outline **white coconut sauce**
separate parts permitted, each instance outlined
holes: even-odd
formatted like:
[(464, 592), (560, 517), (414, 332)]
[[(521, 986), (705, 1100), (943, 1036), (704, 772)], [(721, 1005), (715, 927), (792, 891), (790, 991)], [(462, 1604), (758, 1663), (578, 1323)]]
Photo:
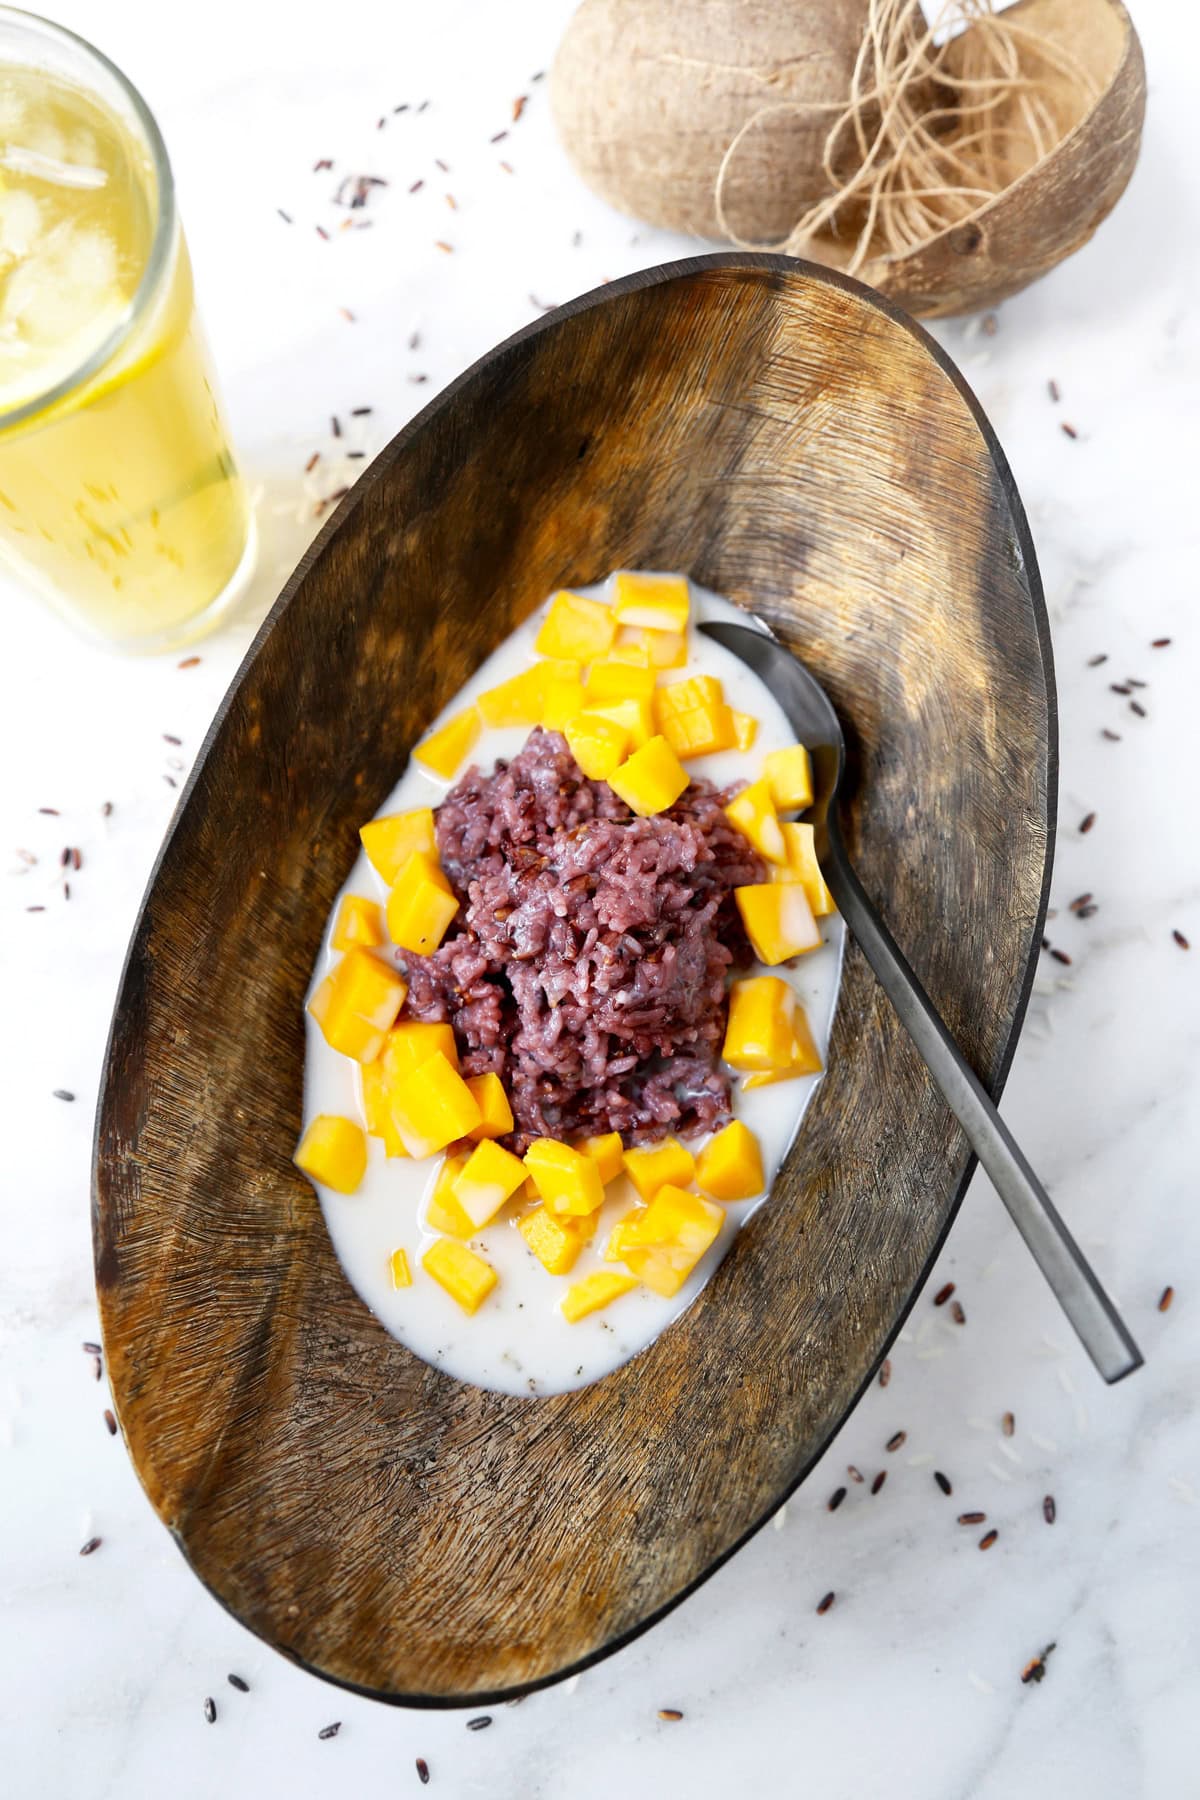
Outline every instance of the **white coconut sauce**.
[[(355, 1290), (390, 1332), (421, 1358), (463, 1381), (513, 1393), (553, 1394), (595, 1381), (636, 1354), (691, 1303), (733, 1241), (736, 1231), (768, 1197), (771, 1183), (804, 1115), (819, 1077), (802, 1077), (743, 1093), (735, 1077), (732, 1106), (761, 1144), (767, 1187), (763, 1198), (724, 1206), (727, 1220), (716, 1242), (677, 1295), (666, 1299), (641, 1286), (573, 1325), (564, 1320), (557, 1305), (571, 1283), (598, 1269), (623, 1271), (623, 1265), (603, 1262), (603, 1251), (612, 1225), (638, 1201), (625, 1176), (609, 1184), (594, 1241), (584, 1247), (568, 1277), (549, 1275), (504, 1215), (475, 1234), (469, 1244), (496, 1270), (499, 1281), (474, 1316), (467, 1316), (421, 1266), (421, 1256), (437, 1235), (423, 1229), (424, 1206), (442, 1163), (441, 1154), (423, 1162), (386, 1157), (381, 1140), (368, 1137), (368, 1169), (358, 1192), (346, 1197), (321, 1186), (320, 1201), (333, 1245)], [(686, 668), (662, 672), (668, 682), (696, 672), (717, 675), (730, 704), (759, 720), (752, 750), (723, 752), (689, 761), (689, 772), (721, 785), (758, 776), (765, 753), (796, 741), (770, 691), (737, 657), (694, 630), (698, 619), (741, 619), (730, 603), (693, 586)], [(837, 915), (819, 921), (825, 945), (788, 966), (772, 970), (792, 985), (805, 1009), (824, 1061), (837, 997), (845, 932)], [(304, 1122), (323, 1112), (363, 1120), (358, 1065), (328, 1047), (316, 1023), (307, 1015)], [(429, 729), (537, 659), (533, 641), (544, 616), (544, 607), (520, 627), (482, 666)], [(411, 762), (379, 814), (439, 804), (450, 786)], [(529, 729), (484, 727), (470, 759), (486, 770), (521, 749)], [(341, 890), (386, 902), (386, 886), (361, 852)], [(405, 1248), (413, 1276), (410, 1288), (393, 1288), (389, 1260), (396, 1247)], [(338, 896), (317, 962), (313, 988), (337, 959), (329, 944)], [(604, 587), (577, 590), (603, 599)], [(697, 1154), (705, 1139), (687, 1142)]]

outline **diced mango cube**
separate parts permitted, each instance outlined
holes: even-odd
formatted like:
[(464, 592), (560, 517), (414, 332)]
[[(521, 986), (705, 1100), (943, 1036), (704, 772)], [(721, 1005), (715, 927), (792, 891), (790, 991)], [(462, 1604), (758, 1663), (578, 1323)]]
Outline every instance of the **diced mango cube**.
[(459, 1073), (442, 1052), (435, 1052), (432, 1056), (401, 1078), (392, 1089), (392, 1113), (394, 1122), (409, 1155), (418, 1158), (427, 1157), (456, 1139), (467, 1135), (480, 1121), (480, 1109)]
[(388, 898), (386, 915), (389, 933), (394, 943), (401, 948), (417, 954), (428, 955), (437, 948), (458, 911), (459, 904), (438, 864), (424, 852), (414, 852), (404, 866)]
[(358, 948), (372, 948), (381, 946), (387, 942), (382, 909), (375, 901), (356, 895), (344, 895), (339, 906), (331, 939), (332, 948), (342, 951)]
[(649, 667), (633, 666), (618, 659), (596, 661), (590, 667), (585, 683), (585, 697), (589, 706), (628, 699), (650, 700), (655, 691), (656, 675)]
[(457, 1200), (454, 1190), (457, 1180), (468, 1160), (468, 1153), (462, 1152), (445, 1156), (439, 1169), (426, 1205), (423, 1223), (425, 1229), (445, 1233), (463, 1239), (473, 1236), (475, 1226)]
[(522, 1217), (517, 1226), (529, 1248), (551, 1275), (567, 1274), (575, 1262), (583, 1246), (583, 1239), (572, 1222), (559, 1218), (543, 1205)]
[(813, 797), (811, 761), (808, 750), (799, 744), (769, 752), (764, 761), (764, 777), (768, 782), (776, 808), (780, 811), (800, 811), (811, 805)]
[(363, 1109), (368, 1135), (379, 1137), (384, 1143), (386, 1155), (390, 1158), (408, 1156), (391, 1117), (390, 1092), (386, 1062), (387, 1044), (385, 1039), (384, 1048), (374, 1060), (361, 1066)]
[(721, 1208), (700, 1196), (669, 1185), (661, 1188), (644, 1213), (627, 1227), (623, 1237), (621, 1261), (646, 1285), (664, 1297), (674, 1296), (719, 1234), (725, 1218)]
[(399, 973), (364, 948), (348, 951), (319, 985), (307, 1007), (332, 1048), (362, 1063), (370, 1063), (382, 1049), (385, 1037), (407, 995), (407, 985)]
[(758, 720), (753, 716), (731, 708), (730, 715), (735, 737), (735, 747), (745, 752), (752, 748), (757, 736), (758, 728)]
[(588, 702), (585, 709), (587, 716), (605, 719), (625, 729), (634, 749), (642, 748), (654, 734), (653, 708), (650, 700), (643, 698), (628, 698), (620, 701), (598, 702)]
[(474, 1226), (480, 1228), (491, 1220), (512, 1195), (521, 1187), (526, 1177), (525, 1167), (520, 1159), (490, 1139), (485, 1139), (477, 1144), (454, 1183), (454, 1196)]
[(392, 1253), (389, 1264), (393, 1288), (397, 1290), (412, 1287), (412, 1277), (407, 1252), (403, 1247), (398, 1247)]
[(638, 1221), (644, 1216), (645, 1208), (640, 1206), (623, 1215), (611, 1229), (604, 1252), (605, 1261), (623, 1261), (626, 1250), (636, 1248), (638, 1244), (636, 1228)]
[(797, 1003), (794, 1010), (791, 1045), (786, 1059), (780, 1066), (748, 1074), (742, 1082), (743, 1089), (749, 1090), (805, 1075), (820, 1073), (823, 1065), (804, 1009)]
[(597, 1271), (572, 1284), (560, 1302), (560, 1308), (564, 1318), (569, 1322), (574, 1323), (609, 1304), (638, 1285), (635, 1277), (621, 1274), (615, 1271)]
[(458, 1068), (458, 1054), (452, 1026), (448, 1023), (403, 1020), (388, 1033), (380, 1060), (390, 1087), (437, 1052), (441, 1052), (454, 1068)]
[(597, 1164), (583, 1152), (557, 1140), (543, 1138), (532, 1141), (524, 1159), (526, 1170), (532, 1178), (544, 1203), (555, 1215), (580, 1216), (594, 1212), (603, 1203), (604, 1191)]
[(466, 1084), (479, 1106), (481, 1116), (479, 1125), (469, 1134), (473, 1139), (495, 1138), (506, 1135), (513, 1129), (514, 1119), (508, 1098), (499, 1076), (492, 1071), (481, 1075), (467, 1078)]
[(580, 770), (591, 780), (604, 780), (623, 763), (630, 746), (630, 735), (625, 727), (605, 717), (584, 711), (579, 713), (564, 726), (563, 734)]
[(472, 1316), (497, 1283), (497, 1276), (491, 1266), (464, 1244), (452, 1238), (441, 1237), (422, 1254), (422, 1266), (464, 1311)]
[(360, 828), (360, 839), (369, 860), (386, 883), (392, 885), (410, 856), (417, 850), (435, 858), (437, 853), (433, 810), (427, 807), (375, 819)]
[(735, 747), (736, 737), (731, 710), (724, 701), (722, 683), (715, 677), (701, 675), (691, 677), (658, 690), (655, 696), (655, 715), (659, 730), (680, 757), (699, 756)]
[(723, 683), (716, 677), (699, 674), (659, 687), (654, 695), (656, 715), (661, 729), (663, 718), (724, 704)]
[(483, 723), (494, 728), (537, 724), (540, 720), (543, 695), (542, 666), (538, 664), (481, 693), (477, 704)]
[(766, 860), (782, 865), (786, 860), (785, 844), (768, 781), (763, 777), (748, 786), (725, 807), (726, 815)]
[(804, 888), (798, 883), (770, 882), (736, 887), (733, 893), (748, 937), (758, 959), (770, 967), (821, 946), (822, 939)]
[(827, 916), (835, 911), (835, 903), (822, 874), (815, 850), (815, 833), (813, 825), (800, 822), (783, 822), (782, 827), (787, 855), (786, 867), (771, 866), (770, 879), (777, 881), (797, 881), (804, 889), (815, 917)]
[(686, 577), (672, 574), (620, 572), (613, 578), (613, 609), (618, 624), (681, 634), (686, 628), (689, 616), (689, 589)]
[(555, 595), (535, 641), (536, 650), (542, 656), (588, 662), (609, 652), (615, 635), (616, 621), (612, 609), (602, 602), (563, 590)]
[(614, 1132), (593, 1136), (583, 1140), (577, 1147), (597, 1164), (602, 1183), (606, 1185), (617, 1177), (623, 1170), (624, 1149), (620, 1132)]
[(734, 1119), (713, 1137), (700, 1153), (696, 1168), (696, 1182), (707, 1194), (720, 1201), (731, 1202), (748, 1199), (762, 1192), (765, 1180), (761, 1151), (757, 1138), (741, 1120)]
[(695, 1170), (695, 1161), (690, 1151), (673, 1136), (649, 1147), (626, 1150), (623, 1157), (625, 1169), (642, 1200), (648, 1202), (666, 1184), (681, 1186), (692, 1180)]
[(562, 732), (568, 722), (582, 710), (585, 700), (583, 682), (576, 676), (548, 675), (544, 681), (542, 710), (540, 722), (545, 730)]
[(730, 1066), (740, 1071), (756, 1072), (788, 1067), (792, 1055), (797, 1002), (791, 986), (780, 977), (762, 976), (735, 981), (730, 988), (727, 1028), (721, 1056)]
[(360, 1126), (351, 1120), (336, 1115), (318, 1115), (307, 1125), (294, 1154), (294, 1163), (314, 1181), (343, 1194), (351, 1194), (357, 1190), (365, 1174), (367, 1158), (366, 1137)]
[(656, 670), (683, 667), (687, 658), (686, 636), (680, 633), (622, 627), (619, 631), (616, 642), (609, 653), (610, 659), (635, 667)]
[(453, 716), (438, 730), (415, 746), (412, 753), (414, 760), (440, 777), (449, 780), (454, 776), (478, 739), (482, 722), (478, 708), (472, 705)]
[(609, 784), (634, 812), (643, 817), (653, 816), (669, 808), (687, 788), (689, 777), (665, 738), (657, 735), (635, 752), (609, 778)]

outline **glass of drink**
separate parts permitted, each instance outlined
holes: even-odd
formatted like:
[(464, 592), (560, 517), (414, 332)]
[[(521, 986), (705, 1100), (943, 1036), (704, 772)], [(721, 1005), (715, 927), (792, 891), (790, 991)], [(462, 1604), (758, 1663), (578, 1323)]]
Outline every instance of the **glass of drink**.
[(77, 627), (122, 649), (152, 651), (176, 647), (210, 629), (243, 592), (253, 565), (253, 517), (230, 444), (195, 304), (190, 262), (176, 211), (171, 169), (158, 127), (139, 94), (111, 63), (83, 40), (44, 20), (0, 5), (0, 558)]

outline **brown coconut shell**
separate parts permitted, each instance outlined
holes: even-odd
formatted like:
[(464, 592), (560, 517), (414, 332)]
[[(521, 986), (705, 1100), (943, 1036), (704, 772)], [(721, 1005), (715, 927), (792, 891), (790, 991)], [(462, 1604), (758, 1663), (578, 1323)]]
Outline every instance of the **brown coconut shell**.
[[(1121, 0), (1020, 0), (1004, 17), (1022, 22), (1076, 59), (1092, 77), (1100, 96), (1089, 105), (1074, 86), (1060, 77), (1055, 95), (1060, 117), (1074, 117), (1074, 123), (1048, 155), (968, 219), (946, 229), (906, 256), (870, 259), (859, 271), (860, 276), (918, 316), (939, 317), (991, 307), (1029, 285), (1087, 242), (1123, 194), (1138, 158), (1146, 97), (1144, 58), (1134, 24)], [(838, 251), (813, 244), (806, 253), (836, 265)]]
[(782, 0), (583, 0), (560, 44), (550, 75), (551, 107), (562, 143), (583, 181), (615, 208), (655, 225), (713, 239), (722, 236), (714, 203), (723, 153), (749, 121), (778, 104), (747, 131), (728, 172), (723, 197), (728, 226), (744, 240), (778, 242), (830, 187), (820, 172), (823, 145), (838, 111), (846, 102), (867, 15), (867, 0), (824, 0), (819, 6)]

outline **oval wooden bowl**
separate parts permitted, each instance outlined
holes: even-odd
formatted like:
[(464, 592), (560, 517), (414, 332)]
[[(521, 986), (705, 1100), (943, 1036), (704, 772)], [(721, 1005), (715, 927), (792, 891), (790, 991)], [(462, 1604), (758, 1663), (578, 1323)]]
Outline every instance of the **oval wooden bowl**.
[(407, 1705), (489, 1704), (559, 1677), (615, 1649), (662, 1615), (736, 1549), (802, 1479), (877, 1367), (953, 1218), (970, 1168), (966, 1145), (859, 955), (851, 949), (827, 1075), (775, 1190), (691, 1310), (635, 1360), (589, 1389), (551, 1398), (516, 1398), (463, 1385), (419, 1361), (383, 1330), (342, 1277), (311, 1188), (290, 1163), (301, 1111), (304, 993), (326, 914), (356, 850), (357, 825), (381, 804), (424, 726), (478, 663), (551, 589), (623, 567), (678, 568), (762, 614), (815, 666), (857, 734), (860, 785), (849, 827), (864, 878), (983, 1080), (1000, 1090), (1029, 991), (1044, 911), (1054, 821), (1055, 715), (1047, 626), (1032, 546), (1007, 465), (977, 405), (943, 354), (910, 320), (853, 281), (783, 258), (728, 253), (643, 272), (577, 301), (491, 352), (398, 436), (359, 482), (287, 585), (218, 716), (153, 875), (116, 1006), (97, 1132), (94, 1203), (96, 1273), (114, 1402), (141, 1482), (196, 1573), (239, 1619), (294, 1661), (336, 1682)]

